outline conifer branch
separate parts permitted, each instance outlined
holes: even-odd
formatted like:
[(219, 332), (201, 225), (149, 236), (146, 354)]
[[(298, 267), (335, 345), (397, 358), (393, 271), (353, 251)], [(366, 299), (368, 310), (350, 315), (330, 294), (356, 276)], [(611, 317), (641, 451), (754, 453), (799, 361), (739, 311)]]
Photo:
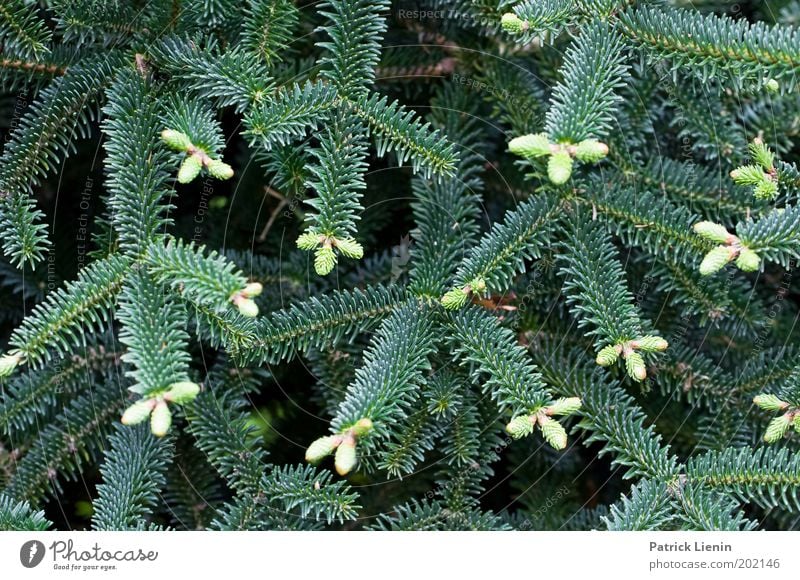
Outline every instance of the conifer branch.
[(561, 72), (563, 80), (554, 88), (551, 107), (546, 114), (545, 131), (554, 142), (576, 144), (587, 139), (602, 139), (610, 131), (613, 115), (620, 97), (613, 92), (622, 86), (627, 74), (627, 66), (623, 63), (624, 51), (622, 38), (604, 24), (598, 23), (589, 26), (581, 36), (580, 42), (573, 43), (567, 52)]
[(683, 10), (643, 7), (621, 14), (618, 28), (629, 40), (654, 57), (669, 59), (673, 68), (693, 69), (704, 78), (722, 76), (736, 84), (763, 81), (768, 78), (791, 82), (791, 76), (797, 74), (797, 64), (800, 58), (796, 50), (798, 43), (798, 31), (791, 27), (769, 27), (763, 23), (750, 24), (744, 20), (734, 20), (726, 16), (709, 15)]
[(104, 482), (98, 486), (98, 497), (93, 504), (94, 510), (92, 519), (93, 529), (100, 530), (139, 530), (144, 528), (144, 519), (158, 503), (159, 495), (165, 484), (165, 475), (172, 451), (170, 442), (152, 437), (146, 427), (139, 426), (132, 428), (119, 427), (110, 439), (110, 448), (105, 454), (105, 461), (100, 471)]
[(9, 341), (13, 349), (10, 355), (17, 358), (17, 364), (26, 363), (32, 368), (39, 368), (52, 359), (55, 352), (62, 357), (71, 353), (72, 348), (86, 344), (87, 336), (103, 331), (109, 322), (111, 310), (131, 264), (129, 259), (113, 255), (103, 260), (99, 260), (84, 269), (75, 280), (49, 294), (43, 303), (35, 307), (30, 314), (14, 332)]
[(26, 501), (16, 501), (12, 498), (4, 494), (0, 494), (0, 530), (11, 531), (43, 531), (47, 530), (51, 527), (52, 523), (46, 519), (43, 511), (34, 511)]

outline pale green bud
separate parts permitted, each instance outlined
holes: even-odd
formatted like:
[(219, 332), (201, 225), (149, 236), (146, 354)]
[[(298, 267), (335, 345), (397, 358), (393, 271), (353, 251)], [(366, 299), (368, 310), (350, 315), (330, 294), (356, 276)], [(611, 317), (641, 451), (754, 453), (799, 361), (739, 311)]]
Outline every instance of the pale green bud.
[(346, 475), (355, 468), (357, 462), (356, 445), (355, 439), (352, 437), (346, 437), (336, 449), (335, 460), (335, 468), (338, 474), (343, 476)]
[(641, 355), (635, 352), (630, 352), (625, 356), (626, 370), (628, 375), (636, 381), (639, 382), (643, 381), (646, 377), (646, 366)]
[(179, 170), (177, 178), (179, 183), (185, 184), (189, 183), (195, 179), (202, 169), (202, 162), (196, 155), (190, 155), (185, 158)]
[(0, 357), (0, 378), (9, 376), (21, 362), (22, 358), (19, 354), (7, 354)]
[(332, 247), (326, 246), (322, 246), (316, 250), (314, 265), (316, 273), (322, 276), (329, 274), (334, 268), (337, 262), (336, 256)]
[(179, 151), (186, 151), (193, 146), (189, 137), (184, 133), (174, 130), (167, 129), (161, 132), (161, 137), (165, 144), (172, 149)]
[(594, 139), (586, 139), (578, 144), (575, 149), (575, 157), (580, 161), (586, 163), (595, 163), (606, 157), (609, 151), (608, 146), (601, 142)]
[(766, 178), (755, 186), (753, 192), (755, 198), (760, 199), (771, 200), (778, 196), (778, 186), (776, 182), (770, 179)]
[(665, 351), (668, 347), (668, 342), (659, 336), (647, 335), (635, 341), (637, 348), (642, 351), (647, 352)]
[(373, 422), (368, 418), (361, 418), (352, 428), (352, 433), (357, 437), (361, 437), (369, 433), (373, 428)]
[(235, 301), (236, 306), (241, 314), (246, 317), (253, 318), (257, 316), (259, 312), (258, 306), (253, 300), (249, 298), (241, 297)]
[(223, 196), (215, 196), (210, 199), (208, 204), (210, 208), (215, 209), (224, 209), (228, 204), (228, 199)]
[(750, 249), (744, 247), (740, 249), (740, 252), (736, 262), (738, 268), (745, 272), (750, 272), (758, 270), (760, 263), (760, 257)]
[(446, 309), (453, 310), (459, 309), (466, 304), (469, 294), (460, 288), (454, 288), (446, 293), (441, 299), (441, 303)]
[(783, 438), (784, 437), (792, 422), (792, 417), (787, 415), (783, 415), (773, 419), (768, 426), (764, 436), (764, 441), (768, 443), (773, 443)]
[(577, 397), (572, 397), (568, 398), (560, 398), (547, 407), (547, 415), (558, 415), (565, 416), (570, 415), (580, 409), (582, 404), (581, 399)]
[(601, 366), (607, 367), (615, 363), (619, 357), (619, 353), (617, 349), (614, 345), (608, 345), (601, 349), (598, 353), (596, 359), (596, 363)]
[(723, 225), (708, 221), (702, 221), (694, 224), (693, 229), (697, 234), (704, 238), (717, 243), (728, 243), (731, 237), (731, 235)]
[(339, 445), (342, 441), (342, 436), (338, 435), (332, 435), (319, 438), (312, 443), (308, 448), (305, 455), (305, 460), (313, 465), (317, 463), (332, 453)]
[(146, 420), (157, 403), (155, 399), (143, 399), (134, 403), (126, 409), (121, 418), (121, 423), (125, 425), (133, 425), (138, 424)]
[(763, 170), (760, 166), (754, 165), (744, 165), (746, 166), (741, 166), (731, 171), (730, 176), (736, 184), (744, 186), (755, 186), (765, 181), (765, 175)]
[(222, 180), (230, 179), (234, 174), (232, 167), (218, 159), (216, 160), (211, 160), (208, 165), (208, 170), (211, 175), (216, 178)]
[(362, 259), (364, 252), (363, 247), (354, 238), (348, 238), (344, 239), (337, 239), (335, 243), (336, 246), (343, 256), (353, 259)]
[(759, 394), (753, 398), (753, 402), (761, 409), (769, 411), (781, 411), (787, 409), (790, 404), (782, 400), (774, 394)]
[(513, 13), (505, 13), (501, 18), (501, 27), (507, 32), (514, 34), (518, 34), (527, 30), (529, 25)]
[(564, 449), (567, 444), (567, 434), (564, 428), (559, 422), (548, 417), (542, 417), (539, 421), (543, 437), (552, 447), (558, 450)]
[(483, 278), (477, 277), (472, 280), (469, 284), (470, 290), (479, 293), (486, 291), (486, 283)]
[(263, 291), (263, 285), (258, 282), (252, 282), (247, 284), (241, 292), (241, 294), (247, 298), (252, 298), (260, 295)]
[(707, 253), (700, 265), (700, 274), (705, 276), (713, 274), (717, 272), (721, 269), (735, 257), (736, 253), (730, 246), (718, 246)]
[(558, 151), (552, 154), (548, 162), (548, 176), (551, 182), (557, 185), (566, 183), (569, 179), (572, 173), (573, 161), (572, 157), (565, 151)]
[(760, 138), (756, 138), (749, 144), (749, 148), (751, 156), (765, 171), (772, 171), (774, 168), (774, 155), (769, 148)]
[(780, 89), (780, 85), (778, 81), (774, 79), (768, 79), (764, 85), (766, 90), (771, 93), (778, 93)]
[(183, 381), (170, 384), (168, 391), (164, 394), (164, 398), (168, 401), (182, 405), (191, 401), (194, 400), (200, 391), (200, 386), (196, 383), (188, 381)]
[(306, 232), (299, 236), (296, 243), (298, 248), (302, 250), (309, 251), (315, 249), (320, 243), (320, 235), (310, 232)]
[(530, 435), (533, 431), (536, 424), (536, 416), (525, 415), (521, 415), (513, 418), (506, 426), (506, 432), (515, 439), (519, 439)]
[(508, 145), (508, 150), (512, 153), (527, 158), (536, 158), (552, 154), (551, 146), (547, 135), (543, 133), (531, 134), (518, 137), (511, 140)]
[(172, 415), (168, 405), (164, 400), (158, 402), (152, 410), (151, 419), (151, 430), (152, 434), (158, 437), (162, 437), (166, 435), (170, 428), (172, 420)]

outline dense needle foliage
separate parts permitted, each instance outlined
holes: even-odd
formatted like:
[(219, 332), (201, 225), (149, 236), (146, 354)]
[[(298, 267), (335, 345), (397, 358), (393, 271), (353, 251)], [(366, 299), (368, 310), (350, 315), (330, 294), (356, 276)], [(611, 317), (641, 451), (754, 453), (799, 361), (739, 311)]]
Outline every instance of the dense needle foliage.
[(800, 350), (797, 263), (800, 253), (800, 85), (800, 1), (711, 2), (604, 0), (397, 0), (331, 0), (307, 4), (284, 0), (4, 0), (0, 6), (0, 217), (2, 256), (0, 260), (0, 529), (281, 529), (468, 530), (595, 529), (793, 529), (800, 526)]

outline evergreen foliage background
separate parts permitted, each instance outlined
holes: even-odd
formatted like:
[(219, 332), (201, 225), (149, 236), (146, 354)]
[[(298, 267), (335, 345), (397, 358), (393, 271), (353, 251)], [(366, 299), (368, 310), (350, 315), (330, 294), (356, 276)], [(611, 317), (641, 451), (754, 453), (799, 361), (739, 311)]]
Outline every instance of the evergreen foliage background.
[(800, 120), (800, 1), (707, 2), (608, 0), (332, 0), (306, 4), (289, 0), (4, 0), (0, 6), (0, 228), (0, 320), (4, 344), (0, 367), (0, 529), (245, 529), (502, 530), (797, 529), (800, 523), (800, 379), (797, 260), (800, 256), (800, 172), (797, 167)]

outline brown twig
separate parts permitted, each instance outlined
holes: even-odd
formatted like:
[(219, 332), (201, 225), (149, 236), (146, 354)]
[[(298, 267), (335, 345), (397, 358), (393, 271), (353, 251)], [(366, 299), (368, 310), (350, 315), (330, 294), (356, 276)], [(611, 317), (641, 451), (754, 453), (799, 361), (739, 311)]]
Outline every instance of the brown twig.
[(289, 202), (288, 198), (279, 192), (269, 186), (265, 186), (265, 193), (279, 200), (278, 204), (271, 213), (270, 217), (259, 235), (257, 239), (260, 242), (264, 242), (271, 228), (282, 210)]

